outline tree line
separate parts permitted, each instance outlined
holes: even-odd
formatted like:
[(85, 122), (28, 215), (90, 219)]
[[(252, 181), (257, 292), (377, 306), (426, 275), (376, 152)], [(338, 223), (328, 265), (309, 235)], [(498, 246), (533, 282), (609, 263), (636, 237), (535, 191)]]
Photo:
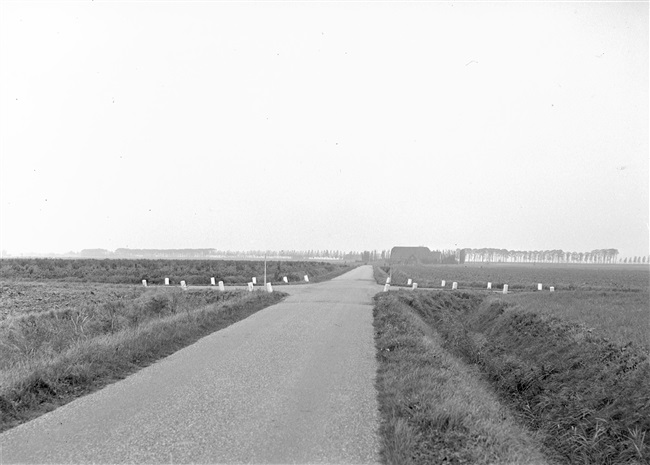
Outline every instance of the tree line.
[(619, 252), (617, 249), (598, 249), (587, 252), (571, 252), (558, 249), (552, 250), (540, 250), (526, 251), (488, 248), (474, 249), (469, 248), (465, 249), (465, 262), (494, 262), (517, 263), (579, 263), (610, 264), (617, 263)]

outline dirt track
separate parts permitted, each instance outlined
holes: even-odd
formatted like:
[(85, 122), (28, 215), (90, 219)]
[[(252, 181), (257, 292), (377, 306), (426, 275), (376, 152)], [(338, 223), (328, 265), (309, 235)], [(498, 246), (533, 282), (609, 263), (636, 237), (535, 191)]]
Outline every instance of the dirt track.
[(366, 265), (325, 283), (299, 286), (283, 286), (282, 290), (291, 294), (287, 299), (200, 341), (119, 382), (0, 435), (0, 463), (29, 462), (108, 463), (141, 462), (154, 463), (372, 463), (378, 461), (378, 412), (374, 384), (376, 368), (374, 354), (371, 297), (382, 288), (372, 281), (372, 268)]

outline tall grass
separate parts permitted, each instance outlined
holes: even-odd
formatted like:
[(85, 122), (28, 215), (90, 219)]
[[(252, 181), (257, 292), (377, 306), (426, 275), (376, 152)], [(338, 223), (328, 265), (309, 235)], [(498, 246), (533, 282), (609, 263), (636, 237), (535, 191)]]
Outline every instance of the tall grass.
[(505, 399), (525, 417), (529, 426), (541, 432), (546, 446), (555, 452), (564, 463), (593, 464), (650, 463), (650, 368), (647, 353), (633, 343), (621, 345), (605, 339), (581, 325), (551, 315), (525, 311), (499, 297), (483, 299), (472, 293), (413, 292), (401, 294), (400, 300), (407, 304), (444, 338), (444, 347), (470, 363), (478, 365)]
[(391, 293), (377, 295), (374, 309), (377, 355), (379, 366), (377, 384), (382, 423), (380, 433), (382, 444), (381, 454), (384, 462), (390, 464), (470, 463), (475, 464), (534, 464), (546, 462), (536, 442), (499, 402), (486, 383), (455, 357), (442, 349), (440, 337), (427, 326), (401, 298)]
[(88, 392), (95, 390), (185, 346), (212, 332), (232, 324), (281, 299), (284, 294), (259, 292), (178, 292), (165, 293), (153, 292), (128, 304), (117, 302), (96, 307), (81, 308), (76, 311), (50, 312), (11, 318), (0, 324), (0, 358), (2, 365), (0, 376), (0, 431), (16, 426)]

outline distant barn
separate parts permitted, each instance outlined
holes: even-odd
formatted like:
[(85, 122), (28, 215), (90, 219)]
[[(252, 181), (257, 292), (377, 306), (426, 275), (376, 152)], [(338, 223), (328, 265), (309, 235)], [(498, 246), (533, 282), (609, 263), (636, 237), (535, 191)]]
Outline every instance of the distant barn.
[(441, 258), (440, 252), (433, 252), (427, 247), (410, 247), (396, 246), (391, 249), (390, 260), (390, 264), (414, 265), (421, 264), (428, 264), (439, 263)]

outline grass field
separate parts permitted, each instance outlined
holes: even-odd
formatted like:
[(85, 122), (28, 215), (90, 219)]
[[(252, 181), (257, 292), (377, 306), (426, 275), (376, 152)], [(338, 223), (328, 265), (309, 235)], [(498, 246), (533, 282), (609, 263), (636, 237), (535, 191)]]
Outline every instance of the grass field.
[(121, 378), (152, 362), (196, 341), (201, 337), (223, 328), (283, 298), (284, 294), (276, 291), (271, 294), (265, 292), (229, 291), (223, 292), (213, 289), (183, 291), (176, 288), (51, 282), (45, 283), (3, 282), (1, 290), (3, 314), (0, 324), (0, 431), (29, 420), (71, 400)]
[[(492, 283), (493, 289), (502, 289), (503, 284), (508, 284), (510, 290), (537, 290), (537, 283), (542, 283), (546, 291), (553, 285), (557, 291), (570, 290), (633, 291), (648, 292), (650, 285), (650, 267), (629, 265), (575, 265), (539, 264), (468, 264), (464, 265), (395, 266), (382, 268), (382, 276), (389, 272), (392, 274), (391, 284), (396, 285), (405, 285), (410, 277), (421, 288), (440, 288), (442, 279), (446, 281), (446, 288), (450, 289), (453, 281), (457, 282), (460, 289), (485, 289), (488, 282)], [(385, 281), (385, 277), (383, 281), (377, 279), (382, 285)]]
[(650, 294), (643, 292), (573, 291), (569, 292), (545, 293), (531, 293), (509, 294), (501, 297), (504, 301), (514, 305), (517, 310), (535, 313), (541, 315), (550, 315), (583, 325), (590, 331), (620, 345), (632, 343), (650, 352)]
[[(15, 280), (46, 282), (50, 280), (72, 282), (89, 282), (119, 284), (140, 284), (145, 278), (149, 284), (162, 285), (168, 277), (171, 285), (178, 285), (182, 279), (189, 285), (210, 285), (210, 278), (214, 277), (216, 281), (222, 281), (227, 285), (240, 285), (248, 283), (255, 276), (259, 284), (264, 280), (264, 263), (259, 261), (215, 260), (84, 259), (0, 259), (0, 280)], [(304, 275), (308, 275), (312, 283), (333, 278), (359, 265), (355, 263), (341, 263), (306, 261), (269, 261), (267, 265), (267, 282), (281, 283), (285, 275), (290, 283), (304, 283)]]

